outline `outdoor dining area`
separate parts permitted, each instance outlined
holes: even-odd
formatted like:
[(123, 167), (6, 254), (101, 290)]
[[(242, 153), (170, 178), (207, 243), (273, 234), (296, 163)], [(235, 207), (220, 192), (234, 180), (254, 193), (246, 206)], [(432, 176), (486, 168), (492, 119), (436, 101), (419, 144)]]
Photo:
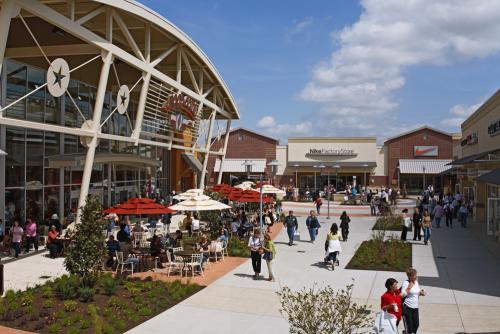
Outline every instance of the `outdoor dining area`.
[(103, 211), (108, 224), (103, 233), (106, 239), (106, 257), (103, 261), (103, 270), (112, 271), (119, 275), (146, 272), (152, 272), (166, 276), (195, 277), (203, 277), (212, 266), (224, 262), (230, 254), (230, 239), (237, 238), (243, 242), (255, 228), (260, 228), (260, 201), (263, 206), (263, 220), (268, 227), (278, 219), (279, 213), (274, 196), (282, 191), (269, 185), (262, 185), (262, 195), (255, 184), (248, 182), (237, 187), (221, 184), (204, 191), (200, 189), (191, 189), (173, 197), (176, 203), (167, 207), (148, 198), (133, 198)]

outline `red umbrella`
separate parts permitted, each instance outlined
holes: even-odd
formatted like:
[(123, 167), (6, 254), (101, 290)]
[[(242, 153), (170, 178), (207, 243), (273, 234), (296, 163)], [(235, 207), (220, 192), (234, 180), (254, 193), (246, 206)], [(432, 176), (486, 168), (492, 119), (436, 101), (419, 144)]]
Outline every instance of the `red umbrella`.
[(223, 184), (218, 184), (212, 187), (212, 191), (214, 192), (218, 192), (225, 189), (232, 189), (232, 187), (230, 185), (222, 183)]
[(125, 202), (108, 209), (103, 212), (107, 214), (112, 213), (124, 215), (154, 215), (158, 214), (171, 213), (176, 212), (167, 207), (157, 203), (153, 200), (148, 198), (132, 198)]
[(232, 188), (232, 189), (228, 195), (227, 196), (229, 200), (234, 201), (238, 199), (238, 198), (242, 196), (243, 192), (243, 190), (239, 188)]
[[(243, 191), (242, 195), (238, 198), (235, 199), (235, 201), (249, 203), (249, 202), (256, 203), (260, 202), (260, 193), (256, 191), (250, 190), (245, 190), (247, 191)], [(273, 201), (272, 199), (264, 195), (262, 199), (263, 203), (268, 203)]]

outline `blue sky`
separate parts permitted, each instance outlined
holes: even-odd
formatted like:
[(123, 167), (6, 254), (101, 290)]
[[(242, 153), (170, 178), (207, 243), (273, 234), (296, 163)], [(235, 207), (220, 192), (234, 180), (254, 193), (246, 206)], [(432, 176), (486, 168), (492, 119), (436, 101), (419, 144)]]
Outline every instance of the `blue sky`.
[(449, 131), (458, 131), (460, 122), (499, 87), (500, 69), (499, 54), (500, 10), (498, 1), (441, 1), (438, 7), (432, 2), (421, 0), (413, 1), (411, 6), (396, 0), (377, 0), (355, 1), (339, 0), (295, 1), (184, 1), (147, 0), (142, 2), (168, 19), (189, 35), (205, 52), (217, 66), (237, 102), (242, 118), (235, 126), (247, 127), (285, 140), (289, 136), (344, 136), (375, 135), (382, 138), (425, 124)]

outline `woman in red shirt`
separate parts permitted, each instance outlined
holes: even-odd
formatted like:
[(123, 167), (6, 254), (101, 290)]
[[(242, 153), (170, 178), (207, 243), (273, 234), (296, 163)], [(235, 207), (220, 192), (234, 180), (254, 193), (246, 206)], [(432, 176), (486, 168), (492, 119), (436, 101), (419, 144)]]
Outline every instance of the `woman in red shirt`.
[(402, 315), (402, 303), (399, 289), (397, 285), (398, 283), (394, 278), (390, 278), (386, 280), (385, 286), (387, 290), (381, 297), (381, 309), (395, 316), (396, 316), (397, 320), (396, 325), (398, 325), (401, 319)]

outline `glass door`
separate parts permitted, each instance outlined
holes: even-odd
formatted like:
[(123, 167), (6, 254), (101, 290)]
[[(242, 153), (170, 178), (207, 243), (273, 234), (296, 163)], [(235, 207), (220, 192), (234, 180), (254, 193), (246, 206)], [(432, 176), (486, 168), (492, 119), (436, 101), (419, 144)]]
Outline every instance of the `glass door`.
[(498, 234), (500, 226), (500, 198), (490, 198), (488, 199), (487, 222), (487, 231), (488, 235), (494, 235), (498, 236)]

